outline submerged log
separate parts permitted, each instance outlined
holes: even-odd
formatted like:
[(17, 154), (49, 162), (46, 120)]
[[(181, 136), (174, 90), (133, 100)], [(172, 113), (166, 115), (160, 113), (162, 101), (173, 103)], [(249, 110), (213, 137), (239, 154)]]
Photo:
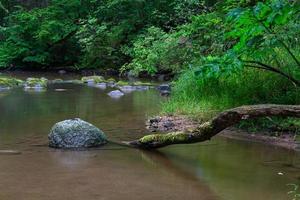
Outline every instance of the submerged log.
[(147, 135), (137, 140), (132, 141), (123, 143), (132, 147), (146, 149), (152, 149), (164, 147), (169, 145), (178, 144), (187, 144), (201, 142), (208, 140), (219, 133), (223, 130), (238, 123), (243, 120), (252, 119), (261, 117), (272, 116), (289, 117), (293, 117), (300, 118), (300, 105), (282, 105), (265, 104), (261, 105), (243, 106), (222, 112), (211, 120), (204, 123), (200, 125), (196, 128), (187, 132), (173, 132), (165, 134), (157, 134)]

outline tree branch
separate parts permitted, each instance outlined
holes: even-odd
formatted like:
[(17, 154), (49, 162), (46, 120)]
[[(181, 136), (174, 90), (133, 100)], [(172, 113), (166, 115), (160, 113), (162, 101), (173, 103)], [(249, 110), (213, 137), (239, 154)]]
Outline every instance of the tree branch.
[(0, 8), (5, 11), (6, 14), (9, 14), (9, 10), (5, 8), (1, 1), (0, 2)]
[[(292, 82), (297, 86), (300, 87), (300, 81), (288, 74), (280, 70), (279, 69), (268, 65), (257, 61), (243, 61), (241, 62), (249, 63), (251, 64), (245, 64), (245, 67), (249, 67), (254, 68), (261, 69), (273, 72), (274, 73), (276, 73), (288, 79)], [(252, 65), (253, 64), (255, 65)]]
[(208, 140), (219, 133), (223, 130), (238, 123), (243, 120), (256, 118), (270, 116), (293, 117), (300, 118), (300, 105), (280, 105), (267, 104), (263, 105), (243, 106), (228, 110), (221, 113), (211, 120), (200, 125), (192, 131), (186, 132), (174, 132), (166, 134), (158, 134), (148, 135), (141, 138), (137, 140), (123, 143), (127, 145), (136, 148), (148, 149), (152, 149), (164, 147), (169, 145), (178, 144), (187, 144), (201, 142)]
[(262, 22), (255, 17), (255, 18), (258, 22), (259, 23), (264, 27), (269, 34), (272, 34), (276, 37), (279, 42), (292, 58), (298, 66), (299, 68), (300, 66), (300, 62), (297, 58), (296, 55), (293, 54), (293, 53), (285, 42), (279, 38), (278, 38), (276, 34)]

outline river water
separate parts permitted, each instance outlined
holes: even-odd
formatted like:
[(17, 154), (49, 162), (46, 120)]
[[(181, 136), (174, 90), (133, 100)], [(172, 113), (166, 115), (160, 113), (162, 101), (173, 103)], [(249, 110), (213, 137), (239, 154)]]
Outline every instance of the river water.
[(66, 119), (78, 117), (91, 123), (102, 129), (111, 140), (124, 141), (138, 138), (148, 133), (145, 127), (145, 120), (159, 112), (160, 104), (163, 99), (156, 90), (140, 91), (129, 93), (119, 99), (112, 99), (107, 94), (111, 89), (104, 90), (97, 88), (81, 85), (67, 84), (50, 85), (47, 91), (41, 92), (25, 91), (21, 88), (0, 92), (0, 150), (19, 150), (21, 154), (0, 154), (0, 200), (106, 200), (161, 199), (180, 200), (184, 199), (219, 200), (277, 200), (292, 199), (286, 193), (291, 189), (286, 184), (293, 183), (299, 184), (300, 176), (300, 155), (294, 152), (271, 146), (254, 143), (238, 141), (217, 137), (211, 141), (199, 144), (170, 146), (154, 152), (150, 152), (127, 148), (111, 144), (107, 145), (102, 148), (85, 151), (66, 151), (47, 148), (47, 135), (52, 126), (57, 122)]

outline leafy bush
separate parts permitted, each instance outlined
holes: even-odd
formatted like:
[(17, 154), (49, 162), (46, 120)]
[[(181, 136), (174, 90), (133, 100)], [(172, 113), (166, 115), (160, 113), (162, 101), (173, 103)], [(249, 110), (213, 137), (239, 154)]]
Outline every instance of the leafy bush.
[(228, 108), (246, 104), (272, 103), (291, 104), (300, 104), (300, 98), (299, 93), (300, 69), (298, 64), (299, 46), (299, 24), (299, 4), (284, 0), (270, 0), (265, 3), (259, 2), (255, 5), (230, 9), (226, 15), (226, 19), (219, 18), (224, 25), (224, 32), (217, 34), (216, 38), (219, 38), (216, 43), (220, 48), (216, 51), (209, 51), (205, 54), (199, 57), (199, 62), (192, 65), (190, 69), (186, 70), (175, 83), (174, 92), (172, 98), (165, 106), (165, 112), (181, 112), (189, 114), (200, 114), (214, 113)]
[(28, 11), (21, 8), (9, 15), (6, 26), (0, 28), (0, 34), (4, 38), (0, 45), (0, 67), (17, 66), (39, 66), (62, 65), (75, 62), (78, 52), (75, 41), (71, 39), (76, 30), (77, 28), (76, 21), (83, 11), (78, 12), (81, 5), (80, 0), (66, 1), (60, 1), (53, 1), (52, 5), (46, 8), (35, 9)]

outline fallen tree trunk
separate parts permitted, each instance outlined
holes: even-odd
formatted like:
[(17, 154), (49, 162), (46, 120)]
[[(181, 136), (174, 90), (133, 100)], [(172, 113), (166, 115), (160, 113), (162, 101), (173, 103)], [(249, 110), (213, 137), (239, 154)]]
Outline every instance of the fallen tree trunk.
[(209, 140), (223, 130), (229, 127), (234, 125), (243, 120), (269, 116), (292, 117), (300, 118), (300, 105), (282, 105), (264, 104), (266, 105), (261, 105), (243, 106), (228, 110), (221, 113), (215, 117), (211, 120), (200, 125), (196, 128), (188, 132), (175, 132), (164, 134), (154, 134), (145, 136), (137, 140), (132, 141), (128, 142), (123, 143), (132, 147), (146, 149), (151, 149), (164, 147), (169, 145), (178, 144), (187, 144), (201, 142)]

